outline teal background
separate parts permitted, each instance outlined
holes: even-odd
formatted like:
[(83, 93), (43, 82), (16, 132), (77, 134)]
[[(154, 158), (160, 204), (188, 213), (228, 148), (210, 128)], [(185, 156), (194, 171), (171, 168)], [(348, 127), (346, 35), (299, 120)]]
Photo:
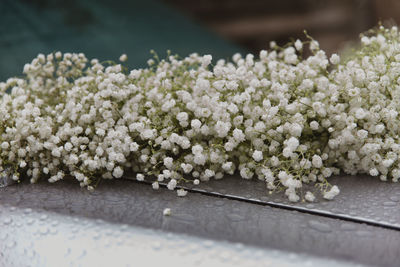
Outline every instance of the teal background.
[(128, 57), (127, 65), (131, 68), (144, 67), (151, 56), (149, 52), (153, 48), (162, 58), (168, 49), (182, 56), (195, 52), (202, 54), (212, 54), (214, 59), (221, 58), (229, 59), (236, 52), (245, 52), (245, 50), (225, 40), (197, 24), (175, 10), (156, 0), (137, 1), (105, 0), (74, 1), (58, 0), (0, 0), (0, 81), (4, 81), (7, 77), (21, 75), (24, 64), (31, 61), (39, 53), (50, 53), (55, 51), (70, 52), (83, 52), (90, 58), (96, 57), (102, 60), (117, 60), (122, 53), (126, 53)]

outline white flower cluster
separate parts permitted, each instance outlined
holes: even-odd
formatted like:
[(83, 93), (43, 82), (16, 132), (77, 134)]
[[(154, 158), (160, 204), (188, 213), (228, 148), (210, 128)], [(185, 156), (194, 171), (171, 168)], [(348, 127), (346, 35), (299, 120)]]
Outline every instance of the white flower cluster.
[[(35, 183), (40, 177), (54, 183), (68, 175), (74, 177), (91, 191), (100, 179), (121, 178), (128, 169), (137, 173), (136, 180), (143, 181), (145, 176), (154, 177), (153, 189), (159, 189), (159, 182), (167, 182), (168, 189), (174, 190), (179, 182), (190, 181), (194, 184), (237, 172), (245, 179), (257, 178), (266, 181), (268, 189), (283, 188), (290, 201), (315, 201), (314, 193), (307, 191), (303, 196), (302, 183), (318, 182), (324, 198), (331, 199), (339, 193), (339, 189), (329, 184), (326, 179), (342, 170), (349, 174), (366, 173), (387, 180), (389, 176), (394, 182), (400, 178), (400, 142), (399, 138), (400, 86), (400, 35), (396, 27), (388, 29), (382, 27), (361, 38), (361, 48), (344, 61), (336, 53), (329, 58), (319, 47), (318, 42), (311, 39), (304, 43), (299, 40), (282, 48), (273, 43), (270, 51), (261, 51), (257, 60), (251, 53), (244, 57), (235, 53), (232, 63), (220, 59), (213, 66), (211, 55), (201, 56), (194, 54), (182, 59), (171, 55), (165, 60), (149, 60), (149, 67), (130, 71), (120, 64), (100, 63), (96, 58), (89, 62), (83, 54), (53, 53), (46, 56), (41, 54), (30, 63), (24, 66), (24, 78), (11, 78), (0, 84), (0, 169), (15, 169), (15, 179), (19, 179), (18, 173), (26, 173)], [(313, 54), (305, 59), (301, 55), (306, 44)], [(178, 196), (186, 196), (186, 190), (177, 190)], [(119, 61), (125, 61), (128, 56), (122, 55)]]

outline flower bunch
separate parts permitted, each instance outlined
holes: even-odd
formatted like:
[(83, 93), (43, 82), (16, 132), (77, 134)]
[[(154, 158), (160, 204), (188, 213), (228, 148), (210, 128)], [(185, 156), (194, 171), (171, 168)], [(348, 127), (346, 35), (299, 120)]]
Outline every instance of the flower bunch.
[[(290, 201), (315, 201), (314, 193), (302, 190), (303, 183), (316, 182), (325, 199), (333, 199), (339, 192), (338, 187), (329, 185), (327, 178), (342, 171), (352, 174), (364, 173), (395, 181), (400, 178), (400, 148), (398, 115), (400, 107), (400, 34), (396, 27), (389, 29), (381, 27), (361, 37), (361, 47), (343, 61), (335, 53), (329, 58), (312, 37), (304, 43), (299, 40), (284, 47), (271, 43), (271, 49), (261, 51), (259, 56), (234, 54), (231, 63), (220, 59), (212, 66), (212, 56), (193, 54), (183, 59), (170, 55), (163, 61), (156, 56), (148, 61), (150, 67), (129, 71), (121, 64), (87, 59), (83, 54), (53, 53), (46, 56), (41, 54), (30, 63), (24, 66), (24, 78), (11, 78), (0, 84), (0, 169), (11, 173), (16, 181), (22, 172), (27, 174), (33, 183), (42, 177), (53, 183), (69, 175), (75, 178), (91, 191), (100, 179), (121, 178), (128, 169), (137, 173), (136, 180), (153, 179), (153, 189), (159, 189), (159, 182), (166, 182), (169, 189), (174, 190), (179, 182), (190, 182), (196, 185), (211, 178), (218, 179), (238, 171), (244, 179), (258, 178), (265, 181), (270, 190), (284, 189)], [(306, 45), (311, 52), (310, 56), (302, 57)], [(186, 191), (179, 189), (178, 196), (186, 196)], [(122, 55), (120, 60), (125, 61), (128, 56)]]

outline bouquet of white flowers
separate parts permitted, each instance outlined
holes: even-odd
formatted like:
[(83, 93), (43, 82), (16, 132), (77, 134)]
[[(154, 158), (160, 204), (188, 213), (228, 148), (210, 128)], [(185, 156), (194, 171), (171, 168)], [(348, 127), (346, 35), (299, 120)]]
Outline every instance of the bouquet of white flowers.
[[(171, 55), (165, 60), (160, 60), (156, 55), (148, 63), (150, 67), (129, 71), (121, 64), (87, 59), (83, 54), (53, 53), (46, 56), (41, 54), (24, 67), (24, 77), (9, 79), (0, 85), (0, 174), (17, 180), (23, 172), (35, 182), (42, 177), (53, 183), (69, 175), (75, 178), (91, 191), (100, 179), (121, 178), (127, 170), (135, 171), (137, 180), (153, 179), (153, 189), (159, 189), (159, 182), (165, 181), (171, 191), (181, 182), (199, 183), (213, 178), (218, 179), (238, 171), (245, 180), (254, 177), (265, 181), (270, 190), (282, 188), (290, 201), (306, 200), (315, 201), (314, 193), (300, 190), (303, 183), (315, 182), (325, 198), (330, 200), (339, 193), (338, 187), (329, 185), (327, 178), (342, 171), (352, 174), (365, 173), (397, 182), (400, 177), (400, 127), (399, 123), (400, 97), (400, 34), (396, 26), (389, 29), (380, 27), (363, 35), (360, 47), (344, 60), (334, 53), (329, 59), (326, 54), (312, 38), (305, 42), (299, 40), (284, 47), (272, 43), (269, 51), (261, 51), (257, 60), (251, 53), (244, 57), (236, 53), (230, 62), (219, 60), (212, 65), (212, 56), (194, 54), (182, 59)], [(303, 45), (308, 45), (311, 55), (303, 58)], [(178, 190), (178, 195), (183, 196), (187, 191)], [(127, 59), (126, 55), (121, 55), (121, 62)]]

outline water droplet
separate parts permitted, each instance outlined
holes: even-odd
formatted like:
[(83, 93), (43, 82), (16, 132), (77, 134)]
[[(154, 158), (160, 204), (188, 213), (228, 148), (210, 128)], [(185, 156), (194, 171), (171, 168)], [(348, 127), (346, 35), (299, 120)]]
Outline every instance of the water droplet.
[(384, 202), (383, 205), (386, 207), (391, 207), (399, 205), (398, 204), (392, 201), (386, 201), (388, 202)]
[(87, 253), (88, 252), (84, 249), (83, 249), (79, 257), (80, 258), (86, 257), (85, 256)]
[(161, 249), (161, 243), (157, 241), (153, 243), (152, 246), (153, 249), (157, 250)]
[(100, 239), (101, 235), (102, 234), (98, 231), (94, 233), (93, 236), (94, 239)]
[(218, 206), (222, 206), (226, 203), (222, 200), (217, 200), (216, 202), (215, 200), (215, 205)]
[(392, 196), (389, 198), (391, 201), (398, 202), (400, 201), (400, 197), (396, 196)]
[(203, 241), (205, 242), (203, 243), (206, 248), (209, 248), (213, 246), (214, 245), (214, 241), (209, 240), (205, 240), (207, 241)]
[(235, 222), (237, 221), (241, 221), (245, 219), (245, 217), (242, 217), (244, 216), (238, 214), (232, 213), (233, 214), (228, 214), (227, 216), (230, 220)]
[(15, 211), (16, 209), (16, 207), (10, 207), (9, 211), (10, 210), (11, 211)]
[(223, 251), (220, 255), (220, 256), (223, 261), (227, 261), (232, 258), (233, 255), (227, 251)]
[(344, 230), (345, 231), (351, 231), (356, 229), (356, 228), (353, 224), (347, 223), (343, 223), (342, 225), (341, 223), (340, 229)]
[(39, 231), (42, 235), (46, 235), (48, 232), (49, 231), (47, 227), (43, 226), (44, 227), (40, 227)]
[(24, 249), (24, 252), (26, 255), (27, 256), (30, 258), (33, 258), (35, 253), (33, 250), (28, 249)]
[(63, 255), (67, 256), (70, 255), (72, 250), (70, 249), (72, 248), (67, 248), (65, 254)]
[(40, 216), (40, 220), (43, 221), (47, 220), (48, 216), (49, 215), (44, 214)]
[(16, 243), (14, 240), (12, 240), (6, 243), (6, 247), (10, 249), (14, 247)]
[(192, 222), (196, 221), (196, 219), (193, 215), (187, 214), (174, 214), (173, 219), (181, 220), (183, 221)]
[(360, 230), (356, 232), (357, 235), (363, 237), (368, 237), (372, 236), (372, 233), (371, 233), (367, 231)]
[(4, 225), (8, 225), (12, 223), (12, 218), (8, 217), (6, 218), (4, 218), (3, 221)]
[(9, 235), (5, 232), (1, 232), (3, 233), (0, 233), (0, 240), (6, 240), (8, 236)]
[(326, 233), (331, 232), (331, 229), (329, 225), (324, 223), (319, 222), (319, 221), (312, 220), (308, 223), (311, 228), (320, 232)]
[(28, 218), (26, 221), (26, 222), (28, 225), (32, 225), (34, 223), (34, 219), (32, 218)]

